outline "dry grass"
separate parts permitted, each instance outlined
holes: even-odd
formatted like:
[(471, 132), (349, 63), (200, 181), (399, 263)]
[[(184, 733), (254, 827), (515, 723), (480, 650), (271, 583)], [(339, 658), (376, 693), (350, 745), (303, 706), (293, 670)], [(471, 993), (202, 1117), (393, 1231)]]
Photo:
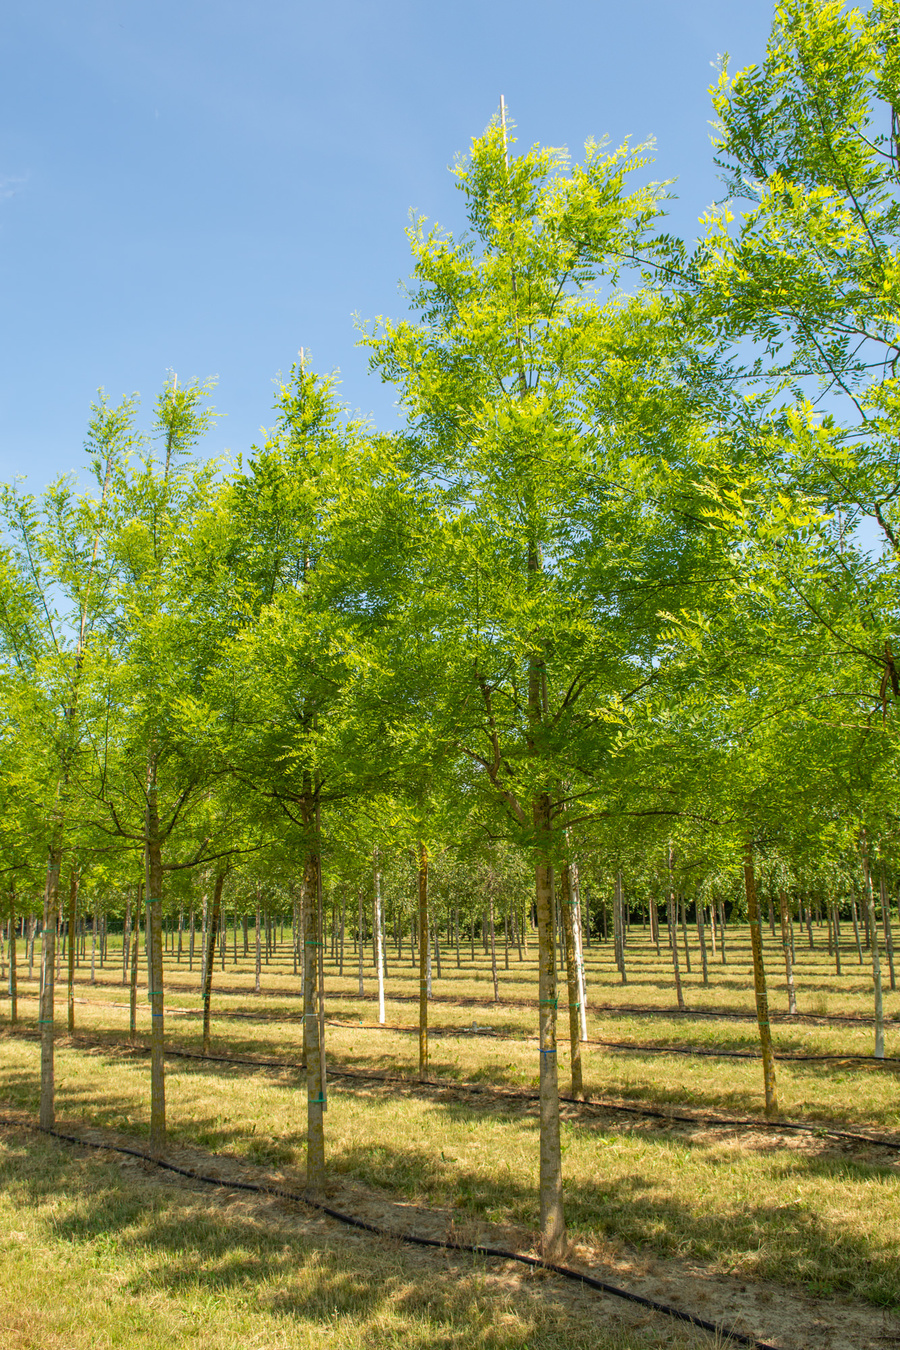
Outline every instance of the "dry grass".
[(139, 1164), (113, 1162), (103, 1153), (84, 1156), (51, 1142), (5, 1130), (0, 1136), (0, 1337), (5, 1350), (92, 1350), (118, 1346), (148, 1350), (176, 1347), (263, 1347), (267, 1350), (398, 1348), (409, 1350), (647, 1350), (654, 1345), (684, 1350), (712, 1340), (627, 1311), (601, 1307), (589, 1297), (560, 1290), (555, 1283), (490, 1269), (471, 1261), (416, 1253), (395, 1244), (342, 1235), (297, 1207), (164, 1183)]
[[(831, 1141), (572, 1113), (563, 1128), (567, 1214), (573, 1236), (589, 1251), (623, 1251), (629, 1243), (658, 1258), (687, 1257), (715, 1270), (893, 1306), (900, 1304), (898, 1156), (882, 1150), (844, 1152)], [(333, 1080), (326, 1123), (331, 1174), (395, 1199), (454, 1211), (461, 1220), (514, 1225), (527, 1234), (537, 1227), (537, 1123), (530, 1103), (419, 1087)], [(698, 1019), (676, 1014), (669, 967), (635, 934), (629, 953), (629, 984), (622, 988), (606, 947), (588, 954), (591, 1040), (629, 1042), (632, 1049), (585, 1046), (585, 1078), (592, 1093), (635, 1102), (668, 1102), (716, 1112), (759, 1113), (762, 1087), (759, 1060), (726, 1057), (728, 1051), (756, 1051), (756, 1024), (724, 1015), (753, 1013), (748, 936), (731, 930), (728, 967), (710, 962), (710, 987), (700, 985), (699, 960), (685, 982), (689, 1008), (722, 1014)], [(166, 1079), (172, 1145), (193, 1145), (302, 1176), (306, 1115), (302, 1073), (173, 1060)], [(466, 950), (462, 972), (446, 952), (432, 1007), (432, 1078), (530, 1089), (537, 1082), (535, 965), (510, 953), (510, 971), (500, 970), (502, 1003), (491, 1005), (490, 967), (482, 951), (473, 967)], [(473, 1272), (466, 1308), (447, 1292), (437, 1314), (413, 1314), (403, 1275), (358, 1274), (362, 1287), (374, 1279), (392, 1291), (378, 1306), (349, 1314), (354, 1330), (335, 1330), (320, 1309), (314, 1326), (298, 1313), (305, 1276), (319, 1240), (304, 1249), (286, 1311), (260, 1287), (269, 1320), (260, 1345), (360, 1344), (394, 1345), (579, 1346), (582, 1332), (568, 1323), (551, 1326), (515, 1303), (509, 1325), (477, 1321), (492, 1298)], [(139, 1135), (145, 1131), (148, 1077), (146, 1055), (127, 1053), (128, 993), (108, 968), (93, 988), (80, 971), (78, 1027), (95, 1047), (61, 1044), (58, 1055), (59, 1112), (64, 1118)], [(385, 1069), (412, 1078), (416, 1070), (415, 977), (407, 952), (404, 966), (389, 962), (387, 1030), (374, 1027), (372, 970), (366, 968), (366, 1001), (359, 1001), (354, 963), (328, 975), (328, 1053), (333, 1066)], [(263, 994), (253, 994), (252, 959), (215, 967), (214, 1050), (300, 1060), (301, 1021), (289, 950), (263, 969)], [(869, 1063), (781, 1061), (778, 1086), (785, 1116), (886, 1130), (900, 1127), (896, 1068)], [(845, 974), (838, 979), (821, 948), (811, 953), (798, 945), (799, 1008), (857, 1018), (821, 1024), (777, 1023), (776, 1046), (807, 1054), (869, 1055), (870, 972), (845, 956)], [(139, 1303), (156, 1296), (174, 1320), (158, 1342), (188, 1344), (200, 1334), (215, 1278), (214, 1235), (195, 1237), (194, 1277), (161, 1294), (145, 1253), (146, 1222), (134, 1215), (127, 1263)], [(0, 1038), (0, 1104), (36, 1111), (38, 1046), (18, 1033)], [(199, 971), (167, 962), (168, 1035), (174, 1044), (199, 1047)], [(245, 1344), (243, 1324), (256, 1274), (218, 1294), (230, 1332), (214, 1344)], [(58, 1321), (40, 1345), (114, 1345), (123, 1328), (95, 1340), (73, 1340)], [(61, 1290), (75, 1267), (57, 1243), (47, 1259)], [(22, 1202), (39, 1229), (55, 1204), (49, 1193)], [(773, 1008), (787, 1007), (778, 988), (780, 948), (769, 953)], [(32, 1029), (38, 1006), (23, 981), (22, 1033)], [(647, 1052), (650, 1045), (717, 1051), (697, 1058)], [(76, 1262), (91, 1301), (93, 1258), (86, 1250)], [(150, 1030), (144, 990), (139, 998), (139, 1039)], [(344, 1259), (327, 1250), (317, 1259), (336, 1272)], [(228, 1229), (227, 1251), (241, 1251), (241, 1233)], [(886, 994), (888, 1015), (900, 1015), (900, 996)], [(199, 1210), (185, 1223), (205, 1232)], [(887, 1054), (900, 1051), (889, 1030)], [(76, 1326), (85, 1301), (71, 1311)]]

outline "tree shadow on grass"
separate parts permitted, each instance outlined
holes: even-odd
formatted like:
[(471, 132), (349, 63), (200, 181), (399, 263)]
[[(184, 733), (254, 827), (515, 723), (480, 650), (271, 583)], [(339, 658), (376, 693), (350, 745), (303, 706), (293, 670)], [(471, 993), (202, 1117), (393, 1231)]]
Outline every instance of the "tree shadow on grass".
[(648, 1321), (623, 1312), (624, 1329), (616, 1330), (619, 1308), (605, 1312), (606, 1327), (594, 1324), (599, 1307), (588, 1293), (576, 1307), (558, 1282), (522, 1277), (516, 1288), (515, 1317), (503, 1316), (512, 1306), (510, 1291), (485, 1279), (486, 1262), (450, 1254), (439, 1265), (410, 1249), (320, 1225), (312, 1232), (299, 1226), (308, 1214), (273, 1200), (231, 1202), (234, 1197), (110, 1160), (105, 1154), (83, 1154), (48, 1140), (6, 1135), (0, 1154), (0, 1190), (38, 1215), (46, 1241), (65, 1245), (91, 1270), (114, 1269), (117, 1296), (158, 1308), (161, 1295), (176, 1301), (187, 1311), (215, 1299), (219, 1324), (226, 1327), (231, 1315), (252, 1317), (255, 1344), (268, 1336), (285, 1345), (285, 1318), (307, 1333), (347, 1333), (348, 1341), (447, 1350), (520, 1350), (532, 1344), (559, 1350), (589, 1343), (598, 1350), (643, 1350), (650, 1344), (696, 1348), (703, 1339), (686, 1330), (683, 1337), (662, 1322), (659, 1336), (630, 1332), (626, 1326)]
[[(624, 1176), (619, 1163), (603, 1181), (581, 1181), (568, 1194), (569, 1220), (574, 1233), (601, 1233), (665, 1253), (689, 1252), (703, 1259), (757, 1252), (761, 1272), (797, 1284), (819, 1280), (823, 1271), (835, 1291), (849, 1291), (884, 1304), (900, 1299), (900, 1263), (893, 1245), (874, 1250), (864, 1234), (830, 1212), (827, 1220), (790, 1197), (797, 1184), (810, 1176), (845, 1185), (872, 1183), (873, 1178), (897, 1179), (889, 1170), (834, 1157), (791, 1154), (769, 1164), (777, 1170), (785, 1195), (784, 1203), (745, 1203), (715, 1210), (693, 1205), (679, 1196), (684, 1187), (666, 1181), (686, 1149), (707, 1152), (714, 1146), (708, 1137), (685, 1139), (683, 1126), (679, 1139), (642, 1132), (641, 1147), (659, 1148), (664, 1157), (650, 1169), (635, 1158), (635, 1169)], [(335, 1149), (329, 1156), (330, 1167), (391, 1195), (420, 1198), (496, 1222), (502, 1218), (533, 1228), (538, 1218), (535, 1188), (518, 1182), (499, 1157), (493, 1174), (402, 1141), (389, 1126), (381, 1136)], [(190, 1120), (173, 1122), (171, 1146), (196, 1146), (234, 1153), (266, 1166), (302, 1162), (304, 1135), (302, 1128), (259, 1141), (260, 1151), (255, 1154), (245, 1124), (211, 1111), (194, 1112)], [(60, 1091), (60, 1117), (80, 1118), (92, 1126), (143, 1132), (143, 1126), (133, 1120), (134, 1099), (114, 1092), (101, 1092), (70, 1077)], [(453, 1126), (491, 1113), (498, 1122), (521, 1125), (523, 1114), (484, 1095), (466, 1101), (450, 1100), (432, 1085), (410, 1085), (432, 1096), (431, 1109)], [(0, 1096), (33, 1111), (37, 1086), (31, 1073), (7, 1068), (0, 1076)], [(621, 1135), (606, 1121), (583, 1117), (567, 1122), (570, 1137), (596, 1138), (599, 1145)], [(220, 1085), (216, 1096), (227, 1108), (227, 1081), (234, 1073), (228, 1066), (199, 1063), (189, 1072), (214, 1076)], [(368, 1092), (388, 1103), (395, 1098), (393, 1088)], [(46, 1195), (47, 1177), (42, 1175), (30, 1182)], [(603, 1171), (603, 1152), (599, 1152), (597, 1169)]]

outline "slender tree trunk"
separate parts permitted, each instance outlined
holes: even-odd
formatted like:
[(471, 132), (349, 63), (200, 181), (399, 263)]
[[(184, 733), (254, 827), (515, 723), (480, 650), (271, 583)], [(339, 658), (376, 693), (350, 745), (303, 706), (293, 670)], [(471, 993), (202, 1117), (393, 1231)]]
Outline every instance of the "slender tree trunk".
[(361, 886), (358, 890), (357, 919), (358, 917), (357, 939), (358, 977), (358, 992), (360, 997), (364, 997), (364, 930), (363, 894)]
[(727, 965), (727, 958), (725, 940), (725, 933), (726, 929), (724, 901), (720, 899), (718, 903), (720, 930), (721, 959), (723, 965)]
[(533, 808), (535, 834), (544, 857), (536, 865), (535, 893), (538, 921), (540, 1092), (540, 1173), (541, 1249), (545, 1260), (558, 1261), (565, 1253), (566, 1237), (563, 1202), (557, 1051), (557, 988), (552, 870), (549, 859), (550, 825), (550, 800), (545, 793), (535, 801)]
[(891, 991), (897, 990), (894, 961), (894, 952), (890, 911), (890, 899), (887, 887), (884, 866), (880, 870), (880, 892), (883, 928), (885, 936), (886, 952), (888, 961)]
[(851, 916), (853, 925), (855, 944), (857, 949), (859, 965), (863, 966), (863, 955), (859, 927), (857, 906), (855, 897), (851, 897), (850, 903), (851, 911)]
[(778, 1115), (778, 1105), (774, 1051), (769, 1020), (766, 981), (763, 957), (760, 916), (754, 875), (752, 844), (745, 845), (744, 862), (744, 879), (750, 929), (753, 962), (754, 984), (763, 1066), (765, 1098), (765, 1113), (768, 1120)]
[(496, 948), (493, 899), (491, 898), (489, 902), (489, 924), (491, 961), (493, 988), (493, 999), (494, 1003), (499, 1002), (498, 977), (496, 953)]
[(667, 922), (670, 950), (672, 956), (674, 978), (678, 1010), (684, 1012), (685, 1006), (679, 964), (677, 933), (676, 901), (672, 882), (673, 860), (673, 851), (670, 843), (668, 855), (668, 866), (670, 877), (670, 882), (667, 894)]
[(130, 893), (126, 900), (126, 909), (123, 923), (122, 974), (122, 981), (123, 985), (128, 983), (129, 958), (131, 939), (132, 910)]
[(45, 889), (41, 959), (40, 1018), (41, 1046), (41, 1066), (40, 1125), (44, 1130), (53, 1128), (55, 1117), (54, 1082), (54, 1004), (56, 957), (55, 946), (59, 909), (59, 891), (60, 869), (63, 851), (60, 843), (55, 842), (50, 846)]
[(789, 904), (785, 889), (782, 887), (779, 892), (780, 919), (781, 923), (782, 943), (784, 955), (789, 1008), (789, 1014), (797, 1014), (797, 1006), (793, 972), (792, 945), (790, 936), (791, 918)]
[(343, 978), (344, 968), (345, 938), (346, 924), (346, 889), (342, 887), (340, 927), (339, 948), (339, 975)]
[(686, 898), (682, 895), (680, 899), (676, 898), (676, 913), (680, 912), (680, 916), (684, 948), (685, 956), (686, 973), (691, 974), (691, 967), (687, 928), (686, 919)]
[(620, 974), (622, 985), (627, 984), (627, 979), (625, 959), (625, 911), (622, 870), (618, 868), (617, 872), (614, 893), (614, 924), (616, 959)]
[(163, 871), (157, 800), (156, 764), (152, 755), (148, 775), (145, 859), (150, 950), (149, 957), (151, 1020), (151, 1079), (150, 1152), (153, 1157), (161, 1156), (165, 1146), (166, 1128), (165, 1102), (164, 1023), (164, 986), (162, 932), (162, 893)]
[(9, 954), (9, 983), (10, 1017), (11, 1024), (16, 1025), (17, 1019), (17, 942), (15, 928), (16, 921), (15, 908), (16, 895), (14, 886), (10, 886), (9, 895), (9, 929), (10, 933)]
[(324, 1122), (325, 1099), (320, 1010), (317, 1006), (319, 962), (318, 954), (322, 938), (321, 909), (320, 856), (318, 849), (306, 856), (302, 884), (301, 911), (303, 918), (304, 952), (303, 973), (304, 1027), (307, 1076), (307, 1189), (313, 1193), (321, 1191), (325, 1183)]
[(420, 841), (418, 845), (418, 911), (419, 951), (419, 1074), (420, 1080), (426, 1078), (428, 1069), (428, 994), (429, 946), (428, 893), (428, 857), (425, 843)]
[(130, 1035), (132, 1039), (136, 1036), (137, 1030), (137, 989), (139, 962), (139, 939), (141, 928), (141, 908), (144, 887), (141, 883), (137, 888), (135, 903), (131, 949), (130, 994)]
[(257, 886), (255, 916), (255, 987), (254, 992), (258, 995), (261, 991), (261, 967), (262, 963), (261, 940), (261, 914), (259, 889)]
[(373, 856), (374, 878), (374, 918), (376, 966), (378, 987), (379, 1019), (379, 1024), (385, 1025), (385, 996), (384, 973), (383, 932), (382, 912), (381, 879), (378, 851), (376, 846)]
[(578, 960), (576, 937), (576, 926), (571, 885), (571, 868), (565, 861), (560, 869), (557, 893), (560, 905), (565, 948), (568, 1001), (571, 1075), (571, 1095), (580, 1099), (584, 1096), (581, 1048), (581, 1000), (579, 991)]
[(705, 927), (703, 909), (703, 904), (699, 898), (695, 901), (697, 922), (698, 938), (701, 952), (702, 972), (702, 981), (704, 986), (709, 986), (707, 949), (705, 935)]
[(871, 946), (876, 1030), (874, 1058), (884, 1059), (884, 1021), (882, 979), (877, 926), (875, 916), (873, 889), (865, 830), (860, 835), (861, 850), (864, 874), (867, 924), (872, 936)]
[(68, 939), (67, 948), (68, 968), (67, 991), (67, 1029), (70, 1036), (74, 1035), (75, 1027), (74, 984), (75, 977), (76, 945), (75, 931), (76, 927), (78, 882), (76, 866), (73, 859), (70, 875), (67, 921)]
[(213, 968), (214, 964), (216, 936), (219, 930), (222, 894), (226, 871), (222, 869), (216, 875), (213, 897), (212, 914), (208, 929), (208, 946), (204, 964), (205, 977), (203, 987), (203, 1054), (208, 1056), (210, 1047), (211, 997)]

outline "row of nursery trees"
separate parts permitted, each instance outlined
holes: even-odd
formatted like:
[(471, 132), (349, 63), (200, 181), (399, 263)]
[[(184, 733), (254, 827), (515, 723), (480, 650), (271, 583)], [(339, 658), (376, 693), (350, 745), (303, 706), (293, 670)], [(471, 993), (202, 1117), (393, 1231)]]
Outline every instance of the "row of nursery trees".
[[(647, 148), (588, 146), (580, 164), (540, 146), (517, 155), (504, 109), (453, 170), (468, 214), (464, 235), (415, 225), (409, 320), (380, 320), (365, 332), (373, 369), (395, 386), (407, 421), (387, 435), (343, 412), (333, 382), (299, 361), (279, 386), (275, 424), (244, 462), (206, 462), (200, 446), (212, 423), (208, 386), (169, 379), (144, 430), (135, 399), (94, 406), (86, 446), (97, 487), (83, 492), (64, 478), (39, 498), (7, 486), (0, 572), (3, 904), (27, 906), (42, 872), (41, 1123), (52, 1125), (56, 919), (78, 881), (106, 909), (141, 882), (146, 904), (152, 1015), (151, 1148), (158, 1154), (165, 1139), (163, 915), (184, 903), (191, 873), (201, 868), (217, 906), (230, 868), (249, 898), (281, 884), (297, 896), (304, 980), (309, 1186), (324, 1177), (321, 997), (325, 888), (377, 875), (379, 858), (413, 854), (420, 958), (427, 958), (429, 863), (450, 849), (460, 890), (483, 912), (492, 873), (507, 869), (536, 924), (540, 1042), (540, 1185), (543, 1252), (552, 1258), (564, 1243), (557, 1076), (557, 914), (564, 948), (578, 947), (573, 867), (614, 877), (626, 856), (657, 876), (662, 892), (722, 899), (741, 877), (750, 925), (761, 1030), (766, 1019), (756, 873), (764, 859), (777, 895), (861, 901), (880, 1001), (878, 886), (900, 871), (895, 797), (900, 448), (897, 315), (900, 311), (900, 11), (896, 0), (874, 0), (864, 14), (828, 0), (788, 0), (778, 7), (765, 62), (715, 85), (716, 151), (728, 201), (710, 210), (693, 249), (660, 230), (669, 188), (646, 180)], [(777, 1110), (771, 1047), (765, 1056), (767, 1109)]]

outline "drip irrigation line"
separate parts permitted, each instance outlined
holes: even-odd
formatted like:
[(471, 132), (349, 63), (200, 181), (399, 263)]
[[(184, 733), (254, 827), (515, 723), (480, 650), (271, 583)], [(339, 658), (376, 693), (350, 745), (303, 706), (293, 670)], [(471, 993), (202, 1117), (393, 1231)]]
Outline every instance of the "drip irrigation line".
[[(592, 1038), (579, 1043), (635, 1053), (668, 1054), (695, 1057), (760, 1059), (760, 1052), (754, 1049), (736, 1050), (696, 1047), (665, 1046)], [(863, 1055), (847, 1052), (812, 1054), (793, 1051), (776, 1051), (776, 1060), (796, 1062), (826, 1062), (859, 1063), (871, 1066), (900, 1063), (900, 1057)], [(491, 1028), (445, 1027), (429, 1026), (429, 1035), (453, 1037), (477, 1036), (509, 1042), (519, 1042), (539, 1039), (532, 1035), (511, 1036)], [(356, 1024), (332, 1019), (326, 1025), (354, 1031), (391, 1031), (403, 1034), (418, 1035), (418, 1027), (395, 1024)], [(234, 1014), (225, 1014), (226, 1019)]]
[[(596, 1097), (580, 1098), (559, 1094), (560, 1103), (599, 1113), (616, 1112), (665, 1121), (707, 1126), (810, 1134), (818, 1138), (832, 1138), (900, 1151), (900, 1140), (790, 1121), (700, 1115), (629, 1104)], [(342, 1069), (329, 1064), (328, 1079), (344, 1078), (400, 1085), (413, 1089), (435, 1088), (442, 1092), (460, 1096), (476, 1094), (523, 1102), (539, 1102), (539, 1094), (481, 1084), (415, 1078), (376, 1071)], [(214, 1055), (166, 1046), (164, 1053), (167, 1059), (188, 1059), (200, 1062), (231, 1064), (257, 1069), (306, 1071), (305, 1062), (230, 1055)], [(79, 1036), (79, 1041), (98, 1048), (109, 1049), (104, 1043)], [(129, 1047), (142, 1054), (150, 1054), (150, 1047), (143, 1044)], [(18, 1033), (24, 1039), (37, 1039), (24, 1030)]]
[(226, 1190), (238, 1190), (306, 1205), (347, 1226), (387, 1239), (426, 1248), (455, 1252), (515, 1262), (532, 1269), (549, 1271), (573, 1282), (648, 1309), (753, 1350), (778, 1350), (771, 1344), (706, 1320), (662, 1302), (648, 1298), (564, 1265), (510, 1250), (481, 1244), (468, 1244), (448, 1239), (427, 1238), (415, 1234), (383, 1228), (338, 1210), (308, 1195), (276, 1186), (240, 1181), (228, 1181), (189, 1169), (126, 1146), (88, 1140), (50, 1128), (0, 1117), (0, 1124), (14, 1128), (25, 1128), (77, 1146), (123, 1154), (187, 1179)]
[[(607, 1015), (631, 1015), (681, 1020), (702, 1019), (756, 1022), (756, 1011), (695, 1008), (664, 1008), (652, 1006), (595, 1003), (587, 1002), (586, 1011), (600, 1017)], [(874, 1026), (874, 1018), (850, 1013), (793, 1013), (769, 1010), (770, 1021), (802, 1025), (826, 1025), (835, 1023), (867, 1028)], [(533, 999), (502, 998), (498, 1000), (436, 992), (429, 996), (429, 1003), (444, 1003), (455, 1006), (492, 1008), (509, 1007), (532, 1008)], [(223, 985), (214, 987), (218, 996), (300, 999), (300, 991), (285, 988), (256, 991)], [(370, 1003), (378, 1002), (376, 996), (355, 991), (336, 992), (334, 997), (340, 1000)], [(418, 993), (393, 992), (387, 995), (389, 1002), (418, 1003)], [(92, 985), (113, 988), (122, 988), (121, 981), (95, 980)], [(186, 986), (170, 986), (169, 992), (189, 994), (197, 991)], [(37, 994), (20, 989), (18, 998), (38, 998)], [(900, 1017), (886, 1016), (885, 1023), (900, 1023)], [(254, 1014), (233, 1014), (228, 1016), (254, 1017)], [(83, 999), (85, 1003), (106, 1001)], [(192, 1015), (196, 1010), (181, 1010)]]
[[(769, 1121), (756, 1119), (701, 1115), (623, 1103), (597, 1097), (581, 1098), (559, 1094), (560, 1103), (595, 1113), (616, 1112), (665, 1121), (707, 1126), (810, 1134), (818, 1138), (827, 1137), (900, 1151), (900, 1140), (789, 1121)], [(539, 1102), (538, 1093), (465, 1082), (455, 1083), (434, 1079), (419, 1079), (372, 1070), (351, 1070), (329, 1065), (328, 1079), (342, 1078), (399, 1085), (415, 1090), (430, 1088), (458, 1096), (477, 1094), (521, 1102)], [(164, 1057), (237, 1065), (251, 1068), (305, 1071), (306, 1065), (301, 1061), (210, 1054), (167, 1046)], [(134, 1048), (145, 1054), (150, 1052), (150, 1047), (143, 1045)]]
[[(900, 1140), (892, 1139), (788, 1121), (768, 1121), (749, 1118), (735, 1118), (672, 1112), (656, 1108), (618, 1103), (601, 1098), (579, 1098), (559, 1094), (560, 1103), (598, 1112), (614, 1111), (667, 1121), (720, 1127), (768, 1130), (774, 1132), (786, 1131), (840, 1139), (900, 1151)], [(416, 1079), (373, 1071), (347, 1070), (329, 1066), (329, 1078), (349, 1078), (403, 1085), (414, 1089), (428, 1087), (458, 1095), (481, 1094), (518, 1101), (539, 1102), (539, 1094), (466, 1083), (446, 1083), (436, 1079)], [(214, 1056), (192, 1051), (167, 1049), (166, 1056), (236, 1064), (254, 1067), (305, 1070), (305, 1064), (296, 1061), (252, 1059), (233, 1056)]]
[[(759, 1060), (762, 1054), (757, 1049), (731, 1050), (714, 1048), (667, 1046), (590, 1038), (580, 1043), (638, 1054), (666, 1054), (690, 1057), (731, 1058)], [(786, 1050), (776, 1052), (776, 1059), (789, 1062), (812, 1062), (859, 1064), (875, 1067), (900, 1063), (900, 1057), (865, 1055), (848, 1052), (812, 1054)], [(428, 1033), (435, 1037), (456, 1037), (477, 1036), (509, 1042), (536, 1040), (534, 1036), (512, 1036), (488, 1027), (449, 1027), (431, 1026)], [(357, 1031), (394, 1032), (399, 1034), (418, 1035), (418, 1027), (399, 1024), (366, 1024), (327, 1019), (325, 1025)], [(267, 1013), (230, 1011), (223, 1014), (226, 1020), (247, 1020), (264, 1023), (302, 1021), (303, 1014), (272, 1015)], [(204, 1016), (204, 1010), (168, 1007), (167, 1015), (197, 1018)], [(102, 1000), (76, 999), (79, 1004), (127, 1009), (130, 1005)]]

